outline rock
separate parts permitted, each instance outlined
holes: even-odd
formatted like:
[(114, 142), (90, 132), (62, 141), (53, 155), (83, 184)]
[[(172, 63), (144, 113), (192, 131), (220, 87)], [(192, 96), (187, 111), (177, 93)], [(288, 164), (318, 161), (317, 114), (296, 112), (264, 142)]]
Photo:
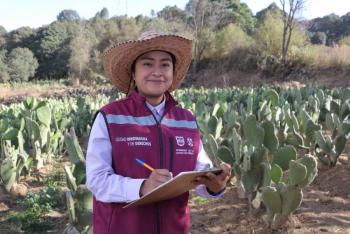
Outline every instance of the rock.
[(5, 212), (9, 210), (9, 208), (5, 203), (1, 202), (0, 205), (0, 212)]
[(28, 188), (23, 184), (14, 184), (10, 191), (10, 194), (14, 196), (26, 197), (24, 196), (26, 196), (28, 192)]

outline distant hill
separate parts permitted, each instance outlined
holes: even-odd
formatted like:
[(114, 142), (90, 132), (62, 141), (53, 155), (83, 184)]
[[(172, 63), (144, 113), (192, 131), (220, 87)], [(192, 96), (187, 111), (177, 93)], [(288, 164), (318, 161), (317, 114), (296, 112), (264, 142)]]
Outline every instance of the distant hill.
[(346, 15), (340, 16), (333, 14), (328, 15), (321, 18), (317, 18), (310, 20), (308, 30), (312, 36), (313, 35), (322, 33), (326, 35), (325, 42), (328, 45), (332, 45), (337, 42), (344, 37), (349, 36), (350, 36), (350, 13), (349, 11)]

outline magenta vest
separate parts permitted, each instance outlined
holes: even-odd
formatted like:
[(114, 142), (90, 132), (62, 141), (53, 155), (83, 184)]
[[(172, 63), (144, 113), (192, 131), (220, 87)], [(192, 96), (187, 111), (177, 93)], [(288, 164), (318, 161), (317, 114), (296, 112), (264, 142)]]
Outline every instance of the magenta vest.
[[(188, 111), (177, 106), (176, 102), (169, 93), (166, 93), (166, 101), (164, 114), (159, 124), (146, 105), (144, 97), (140, 96), (136, 91), (126, 98), (113, 102), (103, 107), (100, 111), (105, 118), (107, 124), (112, 147), (112, 165), (116, 174), (134, 178), (149, 178), (150, 171), (136, 162), (135, 158), (141, 159), (156, 169), (165, 168), (170, 170), (174, 176), (183, 171), (189, 171), (195, 169), (199, 147), (200, 137), (194, 116)], [(93, 231), (97, 234), (115, 233), (126, 234), (169, 234), (188, 233), (190, 225), (190, 220), (188, 202), (189, 194), (188, 192), (173, 199), (156, 203), (144, 205), (133, 208), (122, 208), (127, 203), (106, 203), (98, 201), (94, 198), (93, 203)]]

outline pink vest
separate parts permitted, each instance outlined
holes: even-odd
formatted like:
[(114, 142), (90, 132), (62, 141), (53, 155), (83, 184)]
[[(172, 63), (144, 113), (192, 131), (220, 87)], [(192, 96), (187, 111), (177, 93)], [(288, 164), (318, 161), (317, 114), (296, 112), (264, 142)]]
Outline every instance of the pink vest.
[[(136, 162), (135, 158), (141, 159), (156, 169), (165, 168), (170, 170), (174, 176), (181, 172), (195, 169), (199, 147), (200, 137), (194, 116), (188, 111), (177, 106), (175, 101), (170, 94), (166, 92), (166, 101), (164, 114), (159, 124), (146, 105), (145, 98), (134, 92), (126, 98), (111, 103), (100, 109), (106, 120), (112, 147), (112, 163), (116, 174), (134, 178), (149, 178), (150, 171)], [(96, 234), (116, 233), (127, 234), (169, 234), (188, 233), (190, 224), (188, 201), (189, 196), (188, 192), (173, 199), (161, 202), (141, 206), (134, 208), (122, 208), (126, 203), (106, 203), (98, 201), (94, 198), (93, 205), (93, 229)]]

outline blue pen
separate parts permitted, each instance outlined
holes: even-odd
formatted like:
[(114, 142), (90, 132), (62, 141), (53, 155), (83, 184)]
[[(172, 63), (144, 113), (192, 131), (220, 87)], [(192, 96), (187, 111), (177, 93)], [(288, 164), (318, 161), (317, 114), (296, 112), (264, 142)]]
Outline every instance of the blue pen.
[(147, 168), (153, 172), (155, 169), (143, 161), (137, 158), (136, 157), (136, 161), (143, 166)]

